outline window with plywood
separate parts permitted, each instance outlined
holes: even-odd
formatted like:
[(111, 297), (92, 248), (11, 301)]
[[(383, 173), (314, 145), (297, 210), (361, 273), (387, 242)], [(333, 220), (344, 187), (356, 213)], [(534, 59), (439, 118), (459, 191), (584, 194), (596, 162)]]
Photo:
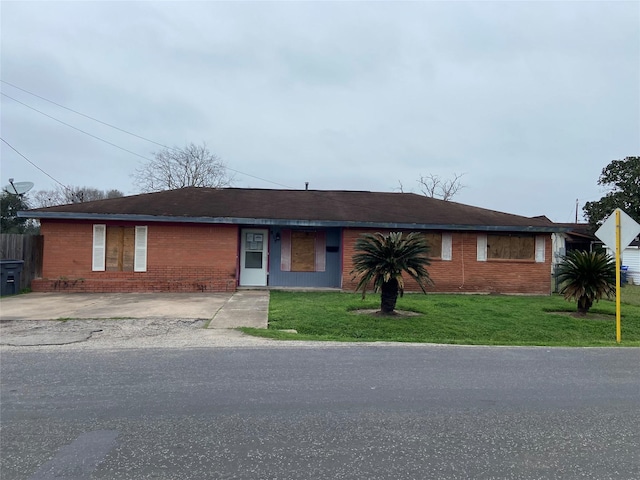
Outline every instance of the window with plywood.
[(106, 271), (134, 271), (135, 242), (135, 227), (116, 227), (108, 226), (106, 234)]
[(533, 261), (535, 258), (536, 247), (535, 236), (531, 235), (509, 235), (487, 234), (487, 259), (531, 260)]
[(300, 272), (321, 272), (325, 271), (326, 261), (326, 234), (324, 231), (306, 230), (294, 230), (284, 229), (281, 234), (281, 271)]
[(429, 249), (429, 257), (437, 259), (442, 257), (442, 233), (425, 233), (425, 236), (430, 248)]
[(141, 272), (146, 271), (147, 226), (126, 227), (99, 225), (93, 225), (93, 256), (92, 271), (130, 271)]

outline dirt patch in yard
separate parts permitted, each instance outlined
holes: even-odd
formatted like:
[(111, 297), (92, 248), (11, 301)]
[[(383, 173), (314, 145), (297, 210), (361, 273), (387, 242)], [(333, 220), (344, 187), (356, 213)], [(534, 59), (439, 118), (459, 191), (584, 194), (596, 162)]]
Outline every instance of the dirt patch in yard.
[(350, 313), (361, 315), (369, 315), (383, 317), (411, 317), (423, 315), (421, 313), (415, 312), (410, 311), (396, 310), (391, 314), (383, 314), (380, 310), (376, 309), (359, 309), (350, 311)]

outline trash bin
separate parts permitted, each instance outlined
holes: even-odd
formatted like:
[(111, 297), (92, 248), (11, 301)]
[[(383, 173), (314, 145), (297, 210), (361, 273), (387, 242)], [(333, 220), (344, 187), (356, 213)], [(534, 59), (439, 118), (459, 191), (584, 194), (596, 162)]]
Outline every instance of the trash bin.
[(20, 292), (21, 273), (23, 268), (24, 260), (0, 260), (0, 279), (1, 283), (0, 288), (0, 296), (12, 295), (17, 294)]
[(627, 284), (627, 280), (628, 266), (621, 266), (621, 276), (620, 274), (621, 279), (621, 281), (620, 279), (622, 285)]

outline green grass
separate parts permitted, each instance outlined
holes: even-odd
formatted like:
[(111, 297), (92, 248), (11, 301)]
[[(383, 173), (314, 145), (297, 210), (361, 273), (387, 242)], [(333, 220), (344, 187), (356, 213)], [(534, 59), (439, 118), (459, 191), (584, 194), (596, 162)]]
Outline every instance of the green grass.
[[(576, 311), (576, 304), (565, 301), (561, 296), (489, 296), (483, 295), (411, 294), (399, 299), (397, 309), (418, 312), (417, 316), (382, 317), (353, 313), (358, 309), (379, 309), (379, 295), (368, 295), (364, 301), (356, 294), (328, 292), (295, 292), (273, 291), (271, 295), (268, 330), (243, 328), (244, 333), (276, 339), (322, 340), (357, 342), (366, 341), (422, 342), (449, 344), (488, 345), (603, 346), (615, 346), (615, 301), (601, 301), (595, 304), (586, 318), (575, 318), (567, 313)], [(622, 346), (640, 346), (640, 286), (628, 286), (623, 289), (622, 322)], [(285, 333), (283, 329), (295, 329), (298, 333)]]
[(625, 285), (621, 290), (621, 302), (627, 304), (638, 306), (640, 306), (640, 285)]

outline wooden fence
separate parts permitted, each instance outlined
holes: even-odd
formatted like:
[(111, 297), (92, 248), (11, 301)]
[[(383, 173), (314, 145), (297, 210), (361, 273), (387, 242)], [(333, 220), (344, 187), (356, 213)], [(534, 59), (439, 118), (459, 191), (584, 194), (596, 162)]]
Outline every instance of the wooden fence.
[(0, 234), (0, 259), (5, 260), (23, 260), (24, 262), (21, 275), (20, 290), (30, 287), (32, 279), (42, 276), (42, 264), (44, 237), (40, 235), (6, 234)]

